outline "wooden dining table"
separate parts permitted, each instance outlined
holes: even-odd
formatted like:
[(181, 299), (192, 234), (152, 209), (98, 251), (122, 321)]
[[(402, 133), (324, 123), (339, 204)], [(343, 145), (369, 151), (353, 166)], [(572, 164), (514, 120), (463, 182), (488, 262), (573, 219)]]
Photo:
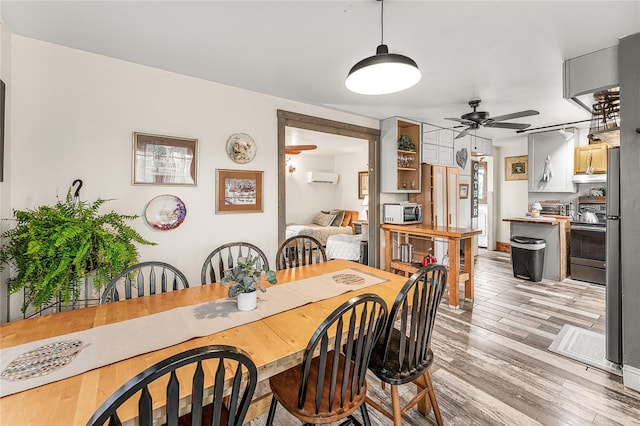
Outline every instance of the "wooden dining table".
[[(264, 380), (300, 363), (310, 337), (324, 319), (340, 304), (357, 294), (368, 293), (378, 294), (391, 306), (399, 290), (406, 281), (405, 277), (349, 261), (337, 259), (332, 261), (277, 272), (278, 283), (282, 284), (351, 268), (370, 273), (388, 281), (295, 308), (252, 322), (209, 335), (191, 339), (181, 343), (87, 371), (81, 374), (0, 398), (0, 424), (9, 426), (21, 425), (85, 425), (98, 407), (125, 382), (148, 367), (172, 355), (189, 349), (207, 345), (220, 344), (235, 346), (247, 352), (258, 368), (259, 380)], [(27, 343), (150, 315), (176, 308), (193, 305), (227, 297), (227, 289), (219, 284), (209, 284), (171, 292), (127, 300), (3, 324), (0, 331), (0, 350)], [(247, 417), (247, 421), (267, 411), (271, 396), (266, 395), (255, 399)], [(136, 415), (132, 409), (121, 420), (130, 422)], [(422, 404), (421, 411), (428, 411), (428, 405)]]

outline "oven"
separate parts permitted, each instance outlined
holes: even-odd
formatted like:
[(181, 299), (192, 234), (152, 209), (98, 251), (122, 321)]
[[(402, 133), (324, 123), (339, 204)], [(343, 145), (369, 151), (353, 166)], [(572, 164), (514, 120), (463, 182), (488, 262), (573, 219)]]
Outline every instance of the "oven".
[(597, 284), (605, 285), (606, 279), (605, 259), (606, 255), (606, 204), (588, 205), (580, 204), (579, 211), (578, 220), (588, 218), (589, 222), (572, 221), (570, 228), (570, 262), (571, 278), (578, 280), (585, 281)]

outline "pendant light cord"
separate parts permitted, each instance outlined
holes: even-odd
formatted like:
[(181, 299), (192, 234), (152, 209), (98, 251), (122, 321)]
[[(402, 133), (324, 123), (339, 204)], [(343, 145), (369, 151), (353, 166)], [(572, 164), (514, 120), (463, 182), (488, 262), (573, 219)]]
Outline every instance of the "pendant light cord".
[(380, 0), (381, 2), (381, 43), (380, 43), (381, 45), (384, 44), (384, 22), (383, 18), (384, 12), (384, 0)]

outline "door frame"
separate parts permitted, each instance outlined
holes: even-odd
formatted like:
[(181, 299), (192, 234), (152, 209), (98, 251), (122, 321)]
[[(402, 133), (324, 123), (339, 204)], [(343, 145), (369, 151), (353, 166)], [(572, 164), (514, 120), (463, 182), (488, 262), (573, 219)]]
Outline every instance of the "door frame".
[(379, 267), (379, 241), (380, 237), (379, 226), (379, 202), (378, 173), (380, 130), (352, 124), (291, 112), (277, 109), (278, 143), (278, 236), (279, 245), (285, 240), (286, 220), (286, 181), (285, 128), (290, 127), (362, 139), (368, 141), (368, 178), (369, 186), (368, 241), (368, 264), (375, 267)]

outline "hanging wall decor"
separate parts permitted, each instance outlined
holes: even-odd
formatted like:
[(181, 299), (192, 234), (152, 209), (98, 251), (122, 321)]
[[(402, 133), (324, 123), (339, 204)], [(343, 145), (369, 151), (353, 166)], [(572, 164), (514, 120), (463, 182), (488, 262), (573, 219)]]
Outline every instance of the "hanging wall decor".
[(192, 139), (164, 136), (134, 132), (133, 137), (134, 141), (133, 154), (133, 184), (177, 185), (188, 186), (195, 186), (197, 178), (197, 139)]
[(248, 135), (244, 133), (235, 133), (228, 138), (226, 146), (227, 155), (235, 162), (239, 164), (243, 164), (251, 162), (255, 157), (257, 148), (254, 140)]
[(250, 213), (263, 211), (263, 171), (236, 170), (216, 169), (216, 213)]
[(505, 157), (505, 181), (520, 180), (528, 180), (528, 156), (517, 156), (513, 157)]

